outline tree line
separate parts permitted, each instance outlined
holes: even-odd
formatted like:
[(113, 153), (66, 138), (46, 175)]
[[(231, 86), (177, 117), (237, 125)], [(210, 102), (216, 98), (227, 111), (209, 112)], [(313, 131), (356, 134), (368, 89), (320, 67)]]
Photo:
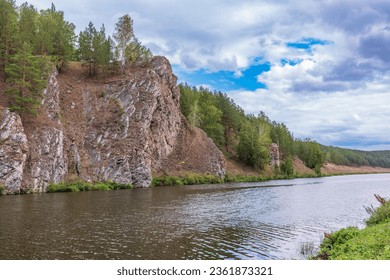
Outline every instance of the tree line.
[(294, 156), (298, 156), (304, 163), (308, 167), (320, 174), (322, 165), (326, 162), (349, 166), (365, 166), (390, 167), (390, 151), (361, 151), (321, 145), (310, 139), (299, 139), (294, 137), (285, 124), (272, 121), (262, 112), (257, 115), (247, 114), (224, 93), (203, 88), (191, 87), (186, 84), (179, 85), (181, 94), (181, 110), (191, 126), (202, 128), (228, 158), (232, 158), (240, 161), (259, 170), (265, 169), (270, 162), (269, 147), (272, 142), (278, 144), (283, 162), (277, 171), (287, 175), (294, 175), (292, 160)]
[(17, 6), (13, 0), (0, 0), (0, 77), (4, 85), (0, 93), (9, 96), (9, 108), (20, 113), (36, 113), (42, 97), (42, 92), (46, 84), (47, 75), (54, 64), (60, 73), (70, 60), (80, 61), (87, 66), (89, 75), (97, 75), (100, 69), (105, 75), (111, 73), (124, 72), (125, 68), (132, 65), (143, 65), (149, 62), (152, 55), (149, 49), (143, 46), (135, 36), (133, 30), (133, 21), (129, 15), (122, 16), (116, 25), (115, 32), (112, 38), (106, 35), (104, 24), (100, 29), (96, 29), (92, 22), (77, 36), (75, 32), (75, 25), (65, 20), (64, 13), (57, 10), (54, 4), (48, 9), (38, 11), (34, 6), (27, 3)]
[(324, 155), (319, 144), (309, 139), (302, 140), (294, 138), (292, 134), (284, 124), (271, 121), (262, 111), (258, 115), (248, 114), (223, 92), (211, 91), (202, 87), (198, 88), (190, 86), (186, 84), (179, 85), (181, 94), (181, 110), (191, 126), (203, 129), (206, 133), (223, 152), (226, 156), (240, 161), (259, 170), (264, 170), (269, 164), (270, 158), (269, 151), (269, 147), (272, 142), (278, 144), (283, 161), (277, 172), (281, 172), (287, 175), (294, 175), (292, 160), (294, 155), (299, 156), (307, 166), (319, 172), (321, 167), (324, 162)]

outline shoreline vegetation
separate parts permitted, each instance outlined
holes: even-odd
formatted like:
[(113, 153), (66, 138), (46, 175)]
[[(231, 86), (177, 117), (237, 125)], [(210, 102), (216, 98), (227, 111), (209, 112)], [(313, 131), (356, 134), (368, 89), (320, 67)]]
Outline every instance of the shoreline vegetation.
[(366, 227), (362, 229), (351, 227), (344, 228), (330, 234), (325, 233), (325, 237), (320, 245), (319, 252), (314, 257), (308, 258), (315, 260), (390, 260), (390, 199), (386, 199), (378, 195), (374, 195), (380, 205), (376, 210), (373, 206), (365, 207), (366, 210), (371, 216), (365, 221)]
[(131, 189), (134, 187), (130, 184), (123, 184), (112, 182), (101, 182), (93, 183), (82, 181), (74, 181), (72, 182), (62, 182), (55, 184), (53, 183), (49, 185), (46, 192), (48, 193), (67, 192), (93, 191), (105, 191), (123, 189)]
[[(212, 184), (231, 183), (260, 182), (276, 180), (283, 180), (305, 178), (317, 178), (339, 176), (373, 174), (386, 174), (386, 172), (378, 173), (363, 172), (351, 173), (318, 174), (314, 173), (296, 173), (293, 175), (275, 174), (271, 175), (243, 175), (245, 174), (233, 175), (227, 174), (223, 179), (215, 175), (192, 173), (189, 172), (178, 175), (162, 175), (153, 177), (150, 187), (178, 186)], [(97, 191), (104, 191), (124, 189), (132, 189), (135, 187), (130, 184), (123, 184), (109, 181), (95, 182), (90, 182), (79, 180), (72, 181), (55, 183), (50, 183), (46, 190), (47, 193), (74, 192)], [(0, 184), (0, 195), (2, 195), (5, 188)], [(32, 191), (28, 191), (25, 193), (18, 193), (23, 194), (35, 193)]]

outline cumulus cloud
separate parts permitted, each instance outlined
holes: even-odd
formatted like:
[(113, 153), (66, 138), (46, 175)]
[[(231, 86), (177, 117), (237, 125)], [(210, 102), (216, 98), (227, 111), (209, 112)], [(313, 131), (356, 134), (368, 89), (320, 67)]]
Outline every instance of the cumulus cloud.
[[(104, 22), (108, 33), (113, 33), (116, 20), (122, 15), (128, 13), (133, 17), (136, 36), (156, 54), (167, 56), (177, 71), (187, 77), (199, 69), (206, 72), (230, 71), (235, 80), (247, 78), (243, 73), (255, 64), (268, 63), (269, 71), (256, 73), (260, 89), (250, 91), (246, 89), (228, 92), (248, 113), (256, 113), (262, 110), (273, 119), (286, 123), (297, 137), (311, 137), (326, 144), (351, 143), (356, 147), (376, 148), (390, 146), (389, 112), (388, 97), (390, 93), (390, 4), (388, 0), (326, 0), (321, 1), (313, 0), (258, 1), (250, 0), (191, 0), (187, 1), (171, 0), (139, 0), (83, 1), (69, 0), (56, 3), (58, 9), (64, 10), (67, 19), (75, 23), (79, 31), (84, 29), (91, 20), (98, 27)], [(49, 8), (52, 0), (28, 1), (39, 8)], [(218, 91), (218, 84), (208, 80), (200, 81), (198, 76), (196, 84), (212, 84)]]

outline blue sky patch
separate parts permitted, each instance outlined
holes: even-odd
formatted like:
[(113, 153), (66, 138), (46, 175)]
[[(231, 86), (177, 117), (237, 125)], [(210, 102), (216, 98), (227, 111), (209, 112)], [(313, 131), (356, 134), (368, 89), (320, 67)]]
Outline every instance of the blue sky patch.
[(313, 38), (303, 38), (303, 39), (297, 42), (288, 42), (285, 44), (289, 47), (299, 49), (307, 50), (311, 50), (311, 47), (315, 45), (327, 45), (331, 43), (331, 42), (324, 40), (317, 39)]
[(240, 69), (239, 75), (233, 71), (225, 71), (211, 72), (207, 70), (203, 69), (191, 72), (187, 72), (182, 70), (176, 65), (173, 66), (174, 73), (178, 76), (179, 83), (186, 83), (192, 86), (203, 85), (207, 85), (213, 89), (224, 92), (235, 90), (249, 90), (253, 91), (259, 88), (266, 88), (265, 84), (258, 82), (257, 77), (259, 75), (262, 73), (270, 70), (270, 63), (262, 63), (264, 64), (253, 65), (245, 69)]

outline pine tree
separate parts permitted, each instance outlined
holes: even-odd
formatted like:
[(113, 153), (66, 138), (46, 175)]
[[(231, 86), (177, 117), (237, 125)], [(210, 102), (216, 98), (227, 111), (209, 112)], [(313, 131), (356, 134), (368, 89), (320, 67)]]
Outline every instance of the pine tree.
[(33, 7), (35, 6), (30, 5), (26, 2), (19, 7), (18, 33), (19, 39), (23, 45), (22, 41), (23, 42), (27, 42), (29, 45), (33, 46), (35, 43), (36, 38), (37, 34), (37, 28), (36, 24), (39, 14), (35, 8)]
[(17, 111), (21, 113), (31, 113), (36, 114), (42, 96), (42, 92), (46, 84), (46, 77), (47, 69), (44, 61), (41, 57), (33, 56), (31, 46), (27, 43), (25, 41), (20, 49), (10, 60), (9, 64), (6, 65), (5, 71), (7, 76), (6, 83), (6, 93), (11, 96), (11, 102), (10, 109), (13, 111)]
[(75, 34), (75, 25), (64, 20), (64, 13), (61, 11), (57, 11), (53, 3), (51, 8), (46, 10), (41, 11), (37, 19), (37, 27), (35, 49), (35, 54), (50, 56), (59, 71), (61, 70), (64, 63), (70, 60), (74, 52)]
[(17, 24), (17, 14), (16, 10), (15, 1), (7, 0), (0, 0), (0, 74), (4, 74), (9, 58), (9, 56), (13, 53), (16, 46)]
[(140, 43), (137, 38), (134, 37), (134, 40), (132, 41), (126, 46), (125, 51), (125, 60), (127, 64), (134, 65), (138, 64), (141, 65), (145, 65), (149, 62), (152, 57), (152, 55), (151, 51)]
[(93, 41), (94, 35), (96, 32), (96, 30), (92, 22), (90, 22), (87, 28), (82, 32), (80, 32), (78, 42), (79, 40), (79, 50), (80, 60), (85, 62), (89, 64), (89, 74), (92, 75), (92, 65), (94, 56), (93, 53)]

